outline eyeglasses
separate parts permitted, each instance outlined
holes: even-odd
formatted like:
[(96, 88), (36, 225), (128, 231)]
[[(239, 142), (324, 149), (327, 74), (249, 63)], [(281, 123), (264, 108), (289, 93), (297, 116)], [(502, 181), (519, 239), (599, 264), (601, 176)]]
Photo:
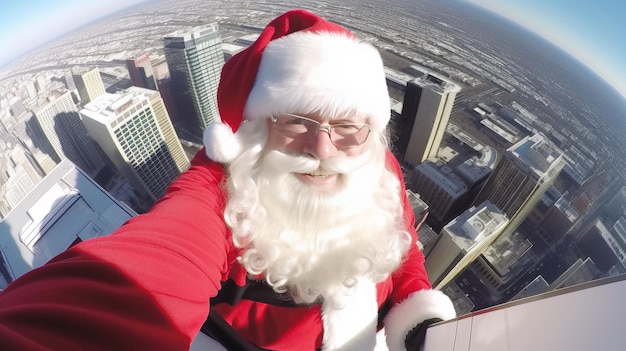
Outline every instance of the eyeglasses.
[(355, 147), (364, 143), (367, 139), (370, 133), (370, 128), (369, 124), (340, 123), (327, 125), (322, 125), (317, 121), (302, 116), (291, 114), (280, 114), (270, 118), (274, 124), (277, 131), (286, 136), (296, 139), (308, 138), (317, 135), (320, 130), (324, 130), (329, 134), (331, 142), (336, 146), (348, 148)]

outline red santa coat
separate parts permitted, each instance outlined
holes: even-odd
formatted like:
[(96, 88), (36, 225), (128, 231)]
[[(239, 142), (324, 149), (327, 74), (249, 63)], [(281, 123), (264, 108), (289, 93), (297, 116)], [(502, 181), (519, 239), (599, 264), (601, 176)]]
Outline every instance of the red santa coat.
[[(111, 235), (82, 242), (17, 280), (0, 294), (0, 345), (7, 350), (188, 350), (191, 341), (205, 320), (209, 309), (209, 299), (217, 294), (223, 282), (243, 272), (240, 266), (235, 265), (238, 254), (223, 219), (225, 200), (223, 189), (224, 171), (222, 166), (209, 160), (201, 151), (192, 162), (192, 167), (171, 184), (166, 194), (149, 212), (133, 218)], [(219, 307), (225, 318), (250, 341), (264, 348), (280, 350), (314, 350), (322, 346), (323, 324), (319, 306), (300, 308), (286, 308), (243, 300), (233, 308)], [(399, 346), (407, 331), (424, 319), (440, 316), (448, 319), (439, 307), (429, 310), (430, 300), (439, 301), (442, 297), (431, 290), (423, 266), (423, 255), (413, 244), (404, 264), (386, 281), (377, 285), (377, 303), (380, 308), (385, 301), (397, 304), (391, 311), (385, 323), (389, 340), (390, 330), (396, 330)], [(417, 239), (413, 226), (413, 215), (407, 199), (403, 194), (407, 229)], [(400, 176), (398, 163), (390, 155), (388, 165)], [(415, 292), (425, 289), (427, 300), (417, 296)]]

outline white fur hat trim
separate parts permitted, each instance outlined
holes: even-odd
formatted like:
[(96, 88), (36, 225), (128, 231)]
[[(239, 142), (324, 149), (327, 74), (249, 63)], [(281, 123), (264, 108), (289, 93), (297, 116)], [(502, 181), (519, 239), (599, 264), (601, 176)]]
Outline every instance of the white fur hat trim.
[(220, 122), (213, 122), (206, 126), (203, 136), (203, 142), (205, 146), (205, 150), (207, 155), (211, 160), (222, 163), (229, 163), (235, 159), (241, 152), (242, 147), (237, 135), (233, 133), (231, 127)]
[(341, 33), (327, 32), (296, 32), (272, 41), (266, 47), (257, 73), (256, 80), (246, 102), (243, 117), (248, 120), (262, 119), (278, 113), (308, 113), (317, 112), (325, 116), (345, 118), (347, 113), (369, 120), (373, 131), (382, 132), (390, 118), (390, 103), (382, 59), (377, 49), (370, 44)]

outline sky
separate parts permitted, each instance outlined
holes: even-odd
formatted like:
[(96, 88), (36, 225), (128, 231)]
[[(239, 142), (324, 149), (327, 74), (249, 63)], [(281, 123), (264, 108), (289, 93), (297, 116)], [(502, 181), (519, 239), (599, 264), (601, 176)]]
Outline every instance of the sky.
[[(567, 51), (596, 72), (626, 97), (626, 1), (622, 0), (460, 0), (476, 4), (506, 17), (541, 35)], [(102, 17), (148, 0), (101, 0), (97, 1), (77, 0), (1, 0), (0, 9), (0, 67), (49, 41)]]
[(125, 8), (147, 1), (145, 0), (16, 0), (0, 0), (0, 67), (44, 44), (63, 35), (103, 17)]
[(615, 88), (626, 98), (626, 1), (622, 0), (463, 0), (475, 4), (508, 18), (537, 33), (568, 52), (594, 71)]

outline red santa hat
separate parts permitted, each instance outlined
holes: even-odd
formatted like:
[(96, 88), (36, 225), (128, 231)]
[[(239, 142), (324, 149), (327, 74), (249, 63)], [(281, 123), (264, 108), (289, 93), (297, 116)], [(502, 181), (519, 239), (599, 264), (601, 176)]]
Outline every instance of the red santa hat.
[(356, 116), (367, 119), (373, 132), (382, 132), (390, 118), (390, 106), (382, 60), (378, 51), (371, 45), (360, 40), (344, 27), (327, 21), (312, 13), (304, 10), (292, 10), (273, 20), (250, 47), (229, 59), (223, 67), (217, 97), (221, 121), (209, 124), (206, 128), (203, 139), (208, 157), (216, 162), (229, 163), (241, 153), (241, 144), (236, 133), (242, 121), (265, 119), (276, 113), (292, 113), (303, 114), (318, 112), (332, 116), (336, 113), (352, 113)]

